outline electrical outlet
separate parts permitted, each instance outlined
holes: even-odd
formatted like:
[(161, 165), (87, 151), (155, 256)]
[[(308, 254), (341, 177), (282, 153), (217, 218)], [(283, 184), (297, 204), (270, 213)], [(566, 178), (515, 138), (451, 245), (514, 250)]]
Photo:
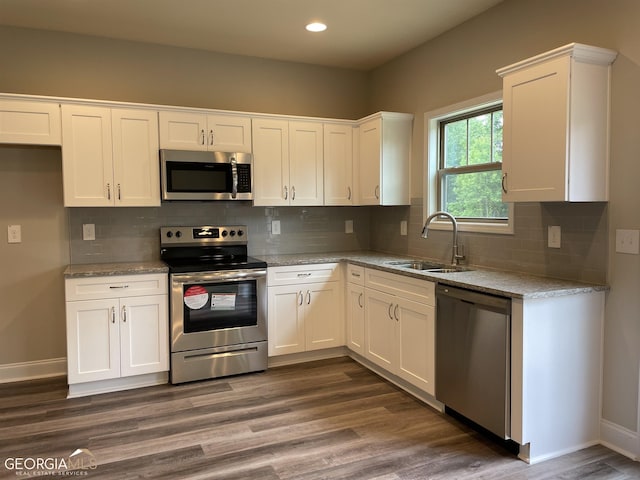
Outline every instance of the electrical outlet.
[(619, 253), (633, 254), (637, 255), (640, 254), (640, 230), (632, 230), (616, 229), (616, 252)]
[(353, 233), (353, 220), (345, 220), (345, 232), (346, 234), (350, 234)]
[(95, 224), (83, 224), (83, 240), (87, 241), (94, 240), (95, 240)]
[(280, 235), (281, 231), (280, 222), (279, 220), (272, 220), (271, 225), (271, 233), (274, 235)]
[(400, 235), (402, 236), (406, 236), (407, 234), (407, 221), (404, 221), (404, 220), (400, 222)]
[(548, 226), (548, 248), (561, 248), (561, 226)]
[(8, 228), (8, 243), (21, 243), (21, 225), (9, 225)]

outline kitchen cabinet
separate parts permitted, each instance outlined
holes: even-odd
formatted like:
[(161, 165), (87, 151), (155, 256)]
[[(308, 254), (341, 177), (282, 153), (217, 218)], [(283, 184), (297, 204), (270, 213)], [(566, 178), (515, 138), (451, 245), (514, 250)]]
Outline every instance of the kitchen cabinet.
[(254, 164), (254, 206), (272, 206), (291, 205), (305, 206), (322, 205), (324, 200), (323, 195), (323, 123), (317, 122), (264, 118), (259, 118), (252, 121)]
[(297, 353), (335, 347), (344, 345), (344, 322), (343, 318), (341, 270), (338, 263), (327, 264), (281, 267), (270, 267), (267, 274), (268, 294), (268, 321), (269, 337), (268, 342), (269, 356)]
[(617, 55), (613, 51), (574, 43), (503, 68), (496, 71), (503, 79), (503, 202), (554, 201), (608, 201), (610, 65)]
[[(169, 366), (168, 337), (167, 278), (165, 274), (142, 274), (102, 277), (91, 277), (71, 278), (65, 280), (68, 380), (72, 394), (74, 385), (123, 378), (168, 371)], [(97, 383), (92, 388), (99, 390), (114, 385)]]
[(365, 352), (365, 311), (364, 296), (365, 292), (364, 287), (364, 267), (348, 264), (346, 270), (347, 281), (346, 292), (346, 345), (352, 351), (364, 356)]
[(239, 152), (252, 153), (251, 117), (241, 115), (186, 112), (159, 111), (160, 148), (165, 149)]
[(410, 205), (410, 171), (413, 115), (409, 114), (386, 112), (381, 112), (365, 118), (359, 122), (359, 205)]
[(8, 99), (0, 101), (0, 143), (46, 145), (61, 145), (61, 122), (60, 107), (59, 103)]
[(357, 192), (354, 185), (353, 164), (353, 135), (354, 127), (350, 124), (341, 124), (325, 123), (323, 127), (324, 141), (324, 205), (352, 205)]
[(365, 358), (429, 394), (434, 396), (435, 365), (435, 283), (427, 281), (367, 268), (365, 272)]
[(158, 134), (157, 115), (155, 111), (112, 108), (96, 106), (63, 104), (62, 109), (62, 125), (63, 143), (62, 148), (63, 166), (64, 206), (160, 206), (160, 198), (158, 153)]

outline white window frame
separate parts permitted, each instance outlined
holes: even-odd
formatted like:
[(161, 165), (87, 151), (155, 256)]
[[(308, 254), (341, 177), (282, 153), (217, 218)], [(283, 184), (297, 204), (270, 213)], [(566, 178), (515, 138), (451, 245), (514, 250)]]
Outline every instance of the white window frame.
[[(502, 103), (502, 91), (498, 91), (425, 113), (424, 118), (424, 135), (425, 141), (424, 164), (423, 207), (423, 225), (428, 216), (436, 212), (438, 208), (438, 180), (439, 150), (439, 122), (446, 119), (468, 113), (479, 109), (491, 107)], [(513, 203), (508, 203), (508, 217), (505, 223), (487, 222), (470, 220), (458, 221), (458, 231), (484, 233), (507, 234), (514, 234), (514, 208)], [(452, 226), (449, 220), (434, 219), (428, 228), (436, 230), (452, 230)]]

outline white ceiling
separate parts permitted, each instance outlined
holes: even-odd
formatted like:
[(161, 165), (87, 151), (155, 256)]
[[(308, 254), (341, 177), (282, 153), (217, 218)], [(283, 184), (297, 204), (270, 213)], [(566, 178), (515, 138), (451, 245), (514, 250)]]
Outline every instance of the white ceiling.
[[(362, 70), (374, 68), (479, 14), (503, 0), (0, 0), (0, 25), (42, 29), (206, 50), (225, 53)], [(328, 28), (324, 33), (312, 34), (304, 29), (305, 24), (315, 20), (326, 22)]]

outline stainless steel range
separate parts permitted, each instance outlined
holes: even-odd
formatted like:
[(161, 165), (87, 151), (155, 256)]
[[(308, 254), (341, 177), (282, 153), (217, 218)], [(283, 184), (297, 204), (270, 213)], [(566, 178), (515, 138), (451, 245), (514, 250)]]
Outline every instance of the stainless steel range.
[(169, 266), (170, 286), (171, 358), (170, 380), (173, 384), (263, 370), (267, 369), (266, 274), (266, 262), (247, 256), (248, 235), (246, 225), (227, 226), (185, 226), (161, 228), (161, 259)]

